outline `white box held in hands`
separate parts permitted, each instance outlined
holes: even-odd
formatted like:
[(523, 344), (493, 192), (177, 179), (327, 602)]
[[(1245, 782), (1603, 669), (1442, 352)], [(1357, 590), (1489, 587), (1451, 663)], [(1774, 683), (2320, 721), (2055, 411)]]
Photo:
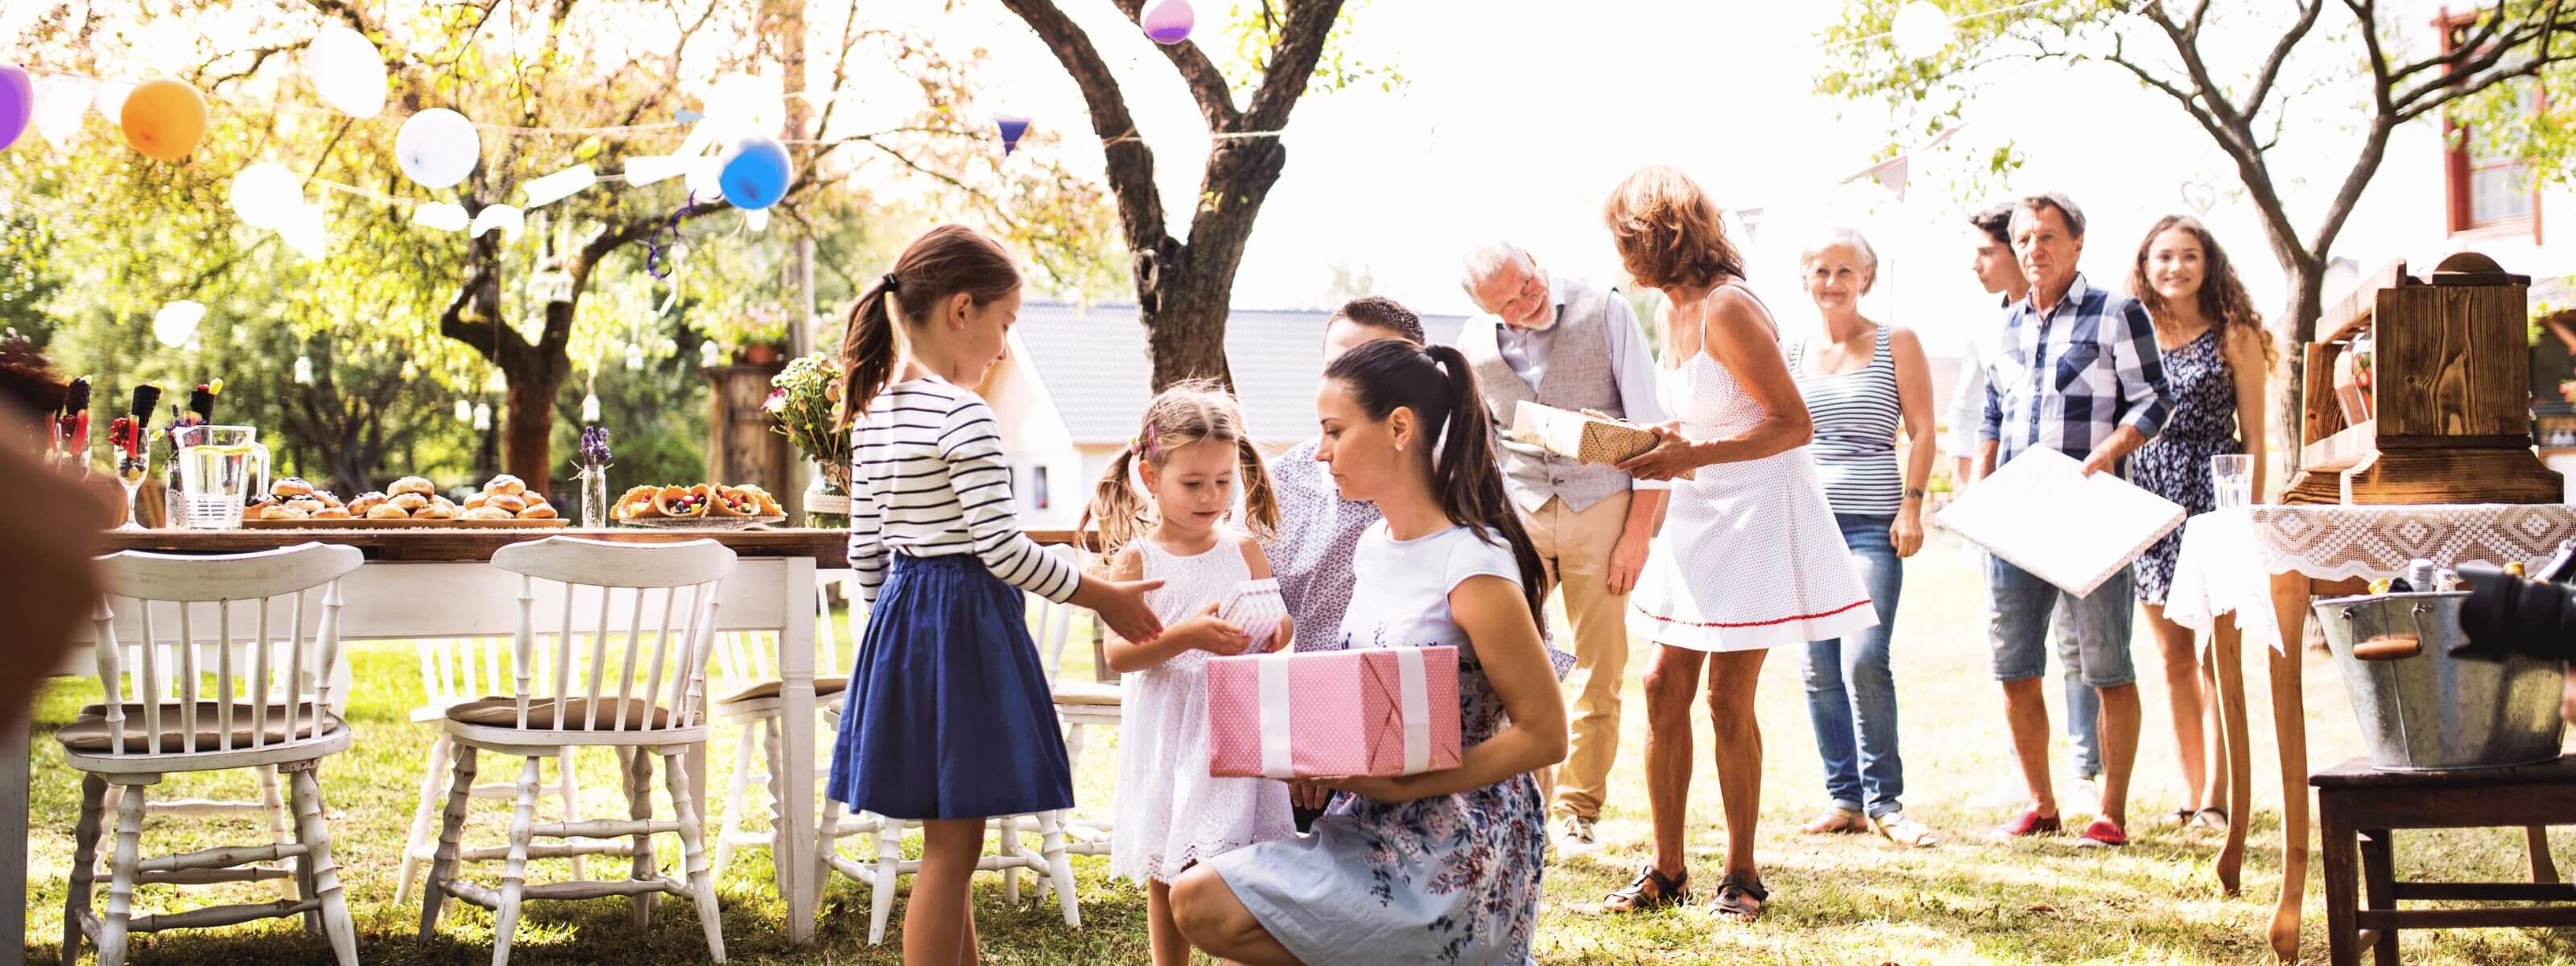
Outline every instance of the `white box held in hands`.
[(2079, 461), (2050, 447), (2025, 449), (1986, 478), (1968, 487), (1935, 517), (1936, 522), (2012, 564), (2069, 593), (2085, 597), (2186, 519), (2186, 509), (2108, 472), (2084, 476)]
[(1239, 627), (1248, 637), (1247, 652), (1259, 653), (1267, 650), (1270, 641), (1287, 613), (1277, 580), (1271, 578), (1244, 581), (1229, 589), (1219, 602), (1218, 618)]
[[(1551, 453), (1594, 464), (1616, 464), (1649, 451), (1656, 446), (1656, 436), (1651, 430), (1625, 421), (1603, 418), (1523, 400), (1516, 403), (1513, 420), (1507, 435), (1514, 440), (1541, 447)], [(1693, 478), (1694, 473), (1686, 470), (1681, 478)]]

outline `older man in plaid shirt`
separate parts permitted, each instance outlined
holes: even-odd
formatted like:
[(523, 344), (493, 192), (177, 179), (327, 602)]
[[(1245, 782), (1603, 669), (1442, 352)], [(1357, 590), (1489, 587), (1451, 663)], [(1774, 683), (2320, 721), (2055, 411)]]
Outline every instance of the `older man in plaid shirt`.
[[(1980, 476), (2028, 448), (2049, 447), (2081, 460), (2084, 473), (2121, 472), (2124, 459), (2159, 431), (2172, 405), (2152, 322), (2142, 304), (2130, 296), (2091, 287), (2076, 269), (2085, 230), (2082, 212), (2061, 194), (2026, 197), (2016, 206), (2011, 223), (2013, 250), (2032, 290), (2010, 308), (2000, 342), (1988, 354), (1987, 404), (1980, 433)], [(2129, 646), (2134, 595), (2131, 573), (2125, 568), (2088, 596), (2077, 598), (2000, 559), (1989, 557), (1992, 667), (2004, 690), (2012, 737), (2032, 798), (2032, 807), (1996, 831), (2000, 839), (2062, 832), (2047, 760), (2048, 722), (2042, 691), (2051, 610), (2060, 604), (2078, 639), (2081, 677), (2100, 694), (2099, 735), (2104, 768), (2099, 816), (2080, 834), (2079, 847), (2125, 846), (2126, 798), (2142, 717)]]

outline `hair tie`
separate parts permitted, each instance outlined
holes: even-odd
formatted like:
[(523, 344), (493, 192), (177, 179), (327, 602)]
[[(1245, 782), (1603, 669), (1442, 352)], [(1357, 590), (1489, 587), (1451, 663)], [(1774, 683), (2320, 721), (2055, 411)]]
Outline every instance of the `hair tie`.
[(899, 281), (894, 273), (888, 272), (881, 276), (882, 287), (884, 291), (891, 292), (900, 290)]

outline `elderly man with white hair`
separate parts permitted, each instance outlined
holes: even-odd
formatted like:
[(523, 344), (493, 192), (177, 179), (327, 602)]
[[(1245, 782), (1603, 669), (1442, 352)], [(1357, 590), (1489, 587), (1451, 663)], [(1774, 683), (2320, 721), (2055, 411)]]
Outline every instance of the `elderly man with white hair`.
[[(1636, 479), (1612, 466), (1584, 464), (1517, 441), (1497, 439), (1507, 487), (1548, 570), (1551, 594), (1561, 588), (1573, 629), (1575, 668), (1568, 681), (1574, 695), (1569, 755), (1555, 775), (1550, 819), (1561, 855), (1587, 851), (1596, 845), (1593, 828), (1603, 804), (1619, 738), (1621, 687), (1628, 653), (1627, 600), (1646, 561), (1669, 484)], [(1470, 362), (1497, 427), (1510, 425), (1521, 399), (1573, 411), (1590, 410), (1648, 425), (1669, 419), (1656, 392), (1654, 360), (1636, 314), (1617, 290), (1548, 275), (1524, 249), (1505, 241), (1476, 247), (1464, 260), (1462, 285), (1484, 314), (1468, 320), (1456, 345)]]

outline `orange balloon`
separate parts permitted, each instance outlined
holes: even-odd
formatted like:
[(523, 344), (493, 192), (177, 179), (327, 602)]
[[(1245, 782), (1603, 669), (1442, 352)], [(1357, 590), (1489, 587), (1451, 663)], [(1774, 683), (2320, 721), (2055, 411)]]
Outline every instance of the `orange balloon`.
[(183, 80), (164, 77), (147, 81), (133, 88), (123, 103), (120, 118), (121, 127), (128, 143), (146, 156), (163, 161), (177, 161), (190, 155), (201, 141), (208, 124), (208, 107), (197, 90)]

